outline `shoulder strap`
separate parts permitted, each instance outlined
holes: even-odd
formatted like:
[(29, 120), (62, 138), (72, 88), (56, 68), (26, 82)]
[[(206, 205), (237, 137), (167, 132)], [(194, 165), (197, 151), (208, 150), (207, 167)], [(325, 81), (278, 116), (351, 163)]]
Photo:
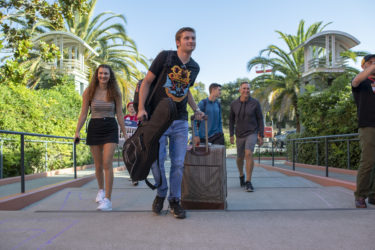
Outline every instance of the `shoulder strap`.
[(162, 84), (160, 80), (160, 78), (168, 69), (171, 66), (172, 62), (172, 58), (173, 52), (174, 51), (170, 50), (168, 51), (167, 52), (167, 56), (166, 60), (164, 64), (164, 67), (161, 73), (157, 76), (157, 80), (156, 84), (153, 89), (149, 97), (148, 97), (146, 102), (145, 105), (148, 105), (151, 100), (153, 96), (156, 91), (157, 87)]
[(207, 98), (206, 98), (202, 100), (203, 108), (202, 112), (203, 111), (205, 114), (206, 112), (207, 100), (208, 102)]
[[(202, 110), (205, 114), (206, 112), (206, 108), (208, 100), (208, 98), (202, 100), (203, 106), (203, 110)], [(221, 110), (221, 105), (219, 100), (217, 100), (218, 105), (220, 110)]]

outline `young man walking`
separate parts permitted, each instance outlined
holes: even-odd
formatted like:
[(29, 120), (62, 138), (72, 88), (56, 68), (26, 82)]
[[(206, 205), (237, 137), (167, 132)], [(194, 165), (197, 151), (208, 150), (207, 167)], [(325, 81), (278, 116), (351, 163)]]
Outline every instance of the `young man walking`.
[[(264, 125), (262, 111), (258, 101), (250, 96), (250, 84), (246, 82), (242, 82), (239, 89), (240, 97), (231, 103), (229, 122), (230, 134), (230, 140), (231, 144), (234, 144), (234, 130), (236, 135), (237, 157), (237, 165), (240, 176), (240, 183), (241, 187), (245, 187), (245, 191), (249, 192), (253, 192), (254, 190), (251, 180), (254, 165), (253, 154), (254, 148), (257, 141), (260, 146), (263, 144), (264, 130)], [(246, 183), (243, 169), (244, 157), (246, 161)]]
[[(171, 166), (169, 176), (169, 193), (168, 198), (170, 210), (174, 217), (182, 219), (186, 217), (186, 213), (180, 204), (182, 178), (184, 166), (184, 160), (186, 152), (188, 137), (188, 121), (187, 102), (195, 112), (197, 116), (203, 115), (199, 110), (189, 90), (190, 87), (193, 86), (200, 69), (198, 64), (190, 57), (196, 45), (196, 40), (195, 29), (188, 27), (184, 27), (177, 31), (175, 38), (177, 51), (162, 51), (155, 59), (149, 69), (142, 83), (139, 95), (139, 104), (138, 119), (141, 120), (148, 116), (144, 106), (145, 101), (151, 86), (157, 86), (151, 105), (155, 106), (161, 98), (169, 97), (175, 102), (178, 113), (178, 117), (171, 125), (159, 140), (160, 145), (159, 156), (159, 167), (155, 162), (151, 168), (156, 182), (160, 179), (160, 173), (162, 180), (162, 184), (157, 190), (157, 194), (152, 205), (152, 211), (156, 214), (160, 214), (163, 208), (164, 201), (167, 196), (168, 186), (164, 167), (164, 163), (166, 156), (166, 142), (169, 137), (169, 154), (171, 161)], [(166, 64), (167, 59), (170, 58), (170, 65)], [(160, 85), (158, 81), (162, 81)]]
[[(212, 83), (209, 87), (209, 93), (210, 93), (209, 97), (200, 101), (198, 105), (199, 109), (203, 112), (208, 116), (207, 126), (208, 134), (208, 141), (213, 144), (223, 145), (225, 144), (223, 131), (222, 126), (222, 111), (220, 103), (218, 99), (221, 94), (221, 85), (216, 83)], [(194, 144), (199, 144), (200, 142), (205, 143), (205, 127), (203, 123), (204, 122), (200, 122), (199, 131), (196, 131), (194, 139)]]
[(355, 195), (355, 206), (358, 208), (366, 208), (367, 206), (365, 199), (368, 198), (368, 203), (374, 205), (375, 205), (375, 54), (369, 54), (364, 57), (361, 64), (363, 71), (358, 74), (352, 81), (352, 91), (357, 107), (358, 118), (359, 136), (361, 151), (360, 165), (358, 170)]

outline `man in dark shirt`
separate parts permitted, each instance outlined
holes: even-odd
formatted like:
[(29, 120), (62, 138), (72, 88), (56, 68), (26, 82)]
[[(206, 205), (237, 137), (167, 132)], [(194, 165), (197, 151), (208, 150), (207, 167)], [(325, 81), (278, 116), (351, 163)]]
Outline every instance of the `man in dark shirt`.
[(138, 119), (142, 121), (148, 115), (144, 105), (147, 96), (151, 85), (157, 86), (151, 105), (155, 107), (158, 101), (162, 98), (169, 97), (176, 103), (178, 114), (177, 118), (159, 140), (160, 145), (159, 158), (159, 167), (155, 162), (152, 167), (152, 170), (155, 180), (160, 180), (160, 173), (162, 180), (162, 184), (157, 190), (157, 194), (152, 205), (152, 210), (156, 215), (161, 213), (168, 190), (167, 178), (165, 174), (164, 163), (166, 156), (166, 146), (167, 138), (169, 138), (169, 155), (171, 160), (170, 177), (170, 190), (168, 198), (170, 209), (174, 217), (182, 219), (187, 216), (180, 204), (182, 178), (184, 166), (184, 160), (186, 152), (188, 137), (188, 113), (186, 109), (188, 103), (198, 116), (204, 115), (199, 110), (189, 90), (190, 87), (194, 85), (195, 80), (199, 72), (199, 65), (190, 57), (196, 45), (195, 34), (195, 30), (189, 27), (185, 27), (177, 31), (175, 38), (177, 47), (177, 51), (162, 51), (154, 60), (141, 85), (139, 96), (139, 104)]
[(359, 135), (361, 150), (361, 157), (359, 169), (357, 175), (357, 179), (355, 195), (355, 204), (357, 208), (366, 208), (367, 206), (365, 199), (368, 198), (368, 203), (375, 205), (375, 54), (369, 54), (364, 57), (361, 65), (363, 69), (352, 81), (352, 91), (357, 107), (358, 119)]
[[(240, 183), (241, 187), (245, 186), (245, 191), (249, 192), (253, 192), (254, 190), (251, 180), (254, 165), (253, 154), (254, 148), (257, 141), (260, 146), (263, 144), (264, 130), (264, 125), (262, 111), (258, 101), (250, 96), (250, 84), (246, 82), (242, 82), (240, 86), (240, 97), (231, 103), (229, 122), (230, 134), (230, 140), (231, 144), (234, 144), (234, 131), (236, 136), (237, 156), (237, 165), (240, 176)], [(243, 171), (244, 157), (246, 160), (246, 183), (245, 178)]]

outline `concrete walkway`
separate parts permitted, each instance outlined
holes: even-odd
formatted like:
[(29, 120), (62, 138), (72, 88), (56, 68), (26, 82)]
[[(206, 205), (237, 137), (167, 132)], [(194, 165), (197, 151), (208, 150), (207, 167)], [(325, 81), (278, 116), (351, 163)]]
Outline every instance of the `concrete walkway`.
[(340, 187), (324, 187), (301, 177), (291, 176), (257, 167), (254, 170), (252, 181), (255, 189), (255, 193), (248, 193), (239, 187), (238, 171), (233, 158), (227, 158), (228, 206), (227, 210), (189, 210), (185, 220), (175, 219), (167, 210), (168, 204), (165, 202), (163, 214), (158, 216), (152, 214), (151, 207), (155, 192), (147, 188), (144, 182), (134, 188), (130, 182), (126, 171), (116, 172), (112, 199), (114, 211), (110, 212), (97, 212), (94, 200), (97, 190), (97, 185), (95, 180), (79, 188), (66, 188), (20, 211), (0, 211), (0, 249), (375, 249), (373, 241), (375, 230), (375, 206), (371, 206), (367, 209), (354, 209), (353, 191)]

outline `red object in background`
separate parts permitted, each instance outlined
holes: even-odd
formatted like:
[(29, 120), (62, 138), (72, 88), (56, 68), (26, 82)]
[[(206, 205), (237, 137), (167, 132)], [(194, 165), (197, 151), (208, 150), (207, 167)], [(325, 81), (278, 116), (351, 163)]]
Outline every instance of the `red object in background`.
[(259, 65), (255, 67), (255, 72), (259, 74), (268, 73), (272, 72), (272, 68), (270, 68), (264, 65)]
[(273, 134), (273, 130), (272, 127), (264, 127), (264, 137), (268, 138), (272, 138)]
[(272, 69), (264, 69), (260, 70), (256, 70), (256, 73), (268, 73), (272, 72)]

